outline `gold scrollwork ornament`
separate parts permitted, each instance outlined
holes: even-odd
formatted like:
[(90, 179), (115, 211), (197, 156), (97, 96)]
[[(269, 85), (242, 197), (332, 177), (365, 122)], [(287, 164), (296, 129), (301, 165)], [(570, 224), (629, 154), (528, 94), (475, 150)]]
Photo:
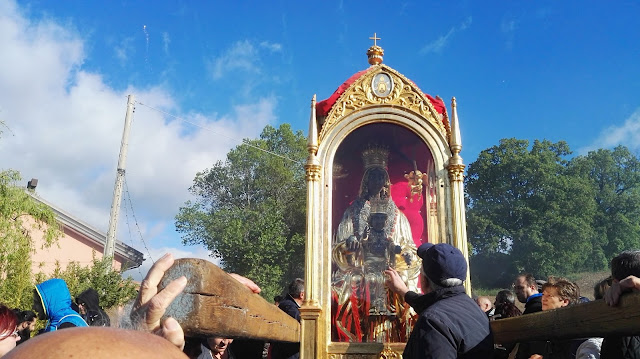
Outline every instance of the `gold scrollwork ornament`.
[(425, 96), (408, 80), (388, 68), (384, 67), (379, 70), (365, 75), (344, 92), (328, 115), (320, 133), (321, 140), (329, 128), (333, 127), (340, 119), (364, 107), (376, 105), (392, 105), (408, 109), (417, 113), (425, 118), (444, 135), (448, 137), (450, 129), (443, 122), (443, 116), (436, 111)]
[(380, 354), (379, 359), (399, 359), (400, 357), (398, 353), (392, 350), (388, 347), (385, 347)]

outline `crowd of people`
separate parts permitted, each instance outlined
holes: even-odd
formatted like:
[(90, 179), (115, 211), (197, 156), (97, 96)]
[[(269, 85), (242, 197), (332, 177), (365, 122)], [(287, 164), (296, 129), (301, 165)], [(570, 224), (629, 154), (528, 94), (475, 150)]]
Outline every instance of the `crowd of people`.
[[(507, 290), (502, 290), (497, 293), (493, 304), (488, 296), (475, 297), (476, 303), (491, 321), (566, 307), (589, 301), (586, 297), (581, 296), (579, 285), (565, 278), (551, 277), (546, 280), (536, 280), (532, 274), (524, 273), (515, 278), (513, 285), (514, 292)], [(640, 337), (587, 338), (523, 342), (505, 346), (496, 345), (493, 358), (539, 359), (570, 358), (586, 359), (611, 358), (640, 358)], [(625, 251), (611, 261), (612, 274), (593, 285), (593, 296), (595, 300), (604, 299), (609, 305), (616, 305), (623, 291), (640, 290), (640, 251)], [(524, 306), (524, 312), (520, 311), (515, 301), (516, 297)]]
[[(565, 278), (551, 278), (543, 283), (529, 274), (519, 275), (514, 281), (513, 290), (502, 290), (497, 293), (493, 302), (487, 297), (469, 298), (464, 290), (463, 283), (467, 275), (467, 263), (461, 252), (452, 245), (442, 244), (424, 244), (418, 248), (417, 255), (422, 260), (421, 271), (422, 294), (410, 291), (398, 273), (390, 268), (385, 271), (387, 288), (402, 297), (418, 314), (418, 318), (405, 347), (403, 358), (523, 358), (527, 359), (584, 358), (640, 358), (640, 336), (614, 336), (603, 338), (592, 338), (523, 342), (507, 346), (495, 346), (489, 323), (496, 320), (577, 305), (583, 301), (578, 286)], [(112, 331), (96, 332), (97, 327), (110, 326), (109, 317), (99, 306), (97, 293), (93, 290), (86, 290), (73, 301), (65, 282), (60, 279), (51, 279), (35, 286), (33, 311), (8, 308), (0, 304), (0, 356), (24, 358), (51, 344), (51, 334), (42, 335), (43, 340), (32, 339), (33, 343), (15, 345), (29, 340), (36, 323), (36, 318), (47, 321), (43, 333), (78, 327), (95, 327), (75, 330), (72, 336), (80, 342), (95, 337), (97, 332), (101, 337), (118, 335)], [(130, 315), (137, 329), (165, 338), (168, 346), (197, 358), (225, 359), (242, 358), (229, 349), (234, 341), (228, 338), (212, 337), (197, 341), (197, 354), (192, 353), (179, 323), (172, 317), (162, 319), (167, 307), (186, 286), (187, 280), (184, 276), (173, 280), (161, 291), (157, 290), (158, 283), (173, 263), (173, 258), (169, 253), (155, 263), (142, 283)], [(594, 299), (604, 299), (609, 305), (616, 306), (623, 292), (640, 291), (640, 251), (625, 251), (611, 261), (611, 276), (594, 285)], [(280, 308), (300, 321), (300, 308), (304, 299), (304, 281), (297, 279), (290, 284), (285, 296), (278, 298)], [(141, 340), (135, 334), (111, 348), (82, 346), (83, 352), (74, 352), (76, 356), (92, 355), (100, 351), (112, 352), (120, 357), (140, 347)], [(269, 358), (299, 358), (299, 343), (286, 346), (272, 345)], [(260, 293), (260, 288), (249, 279), (236, 275), (231, 275), (254, 293)], [(48, 353), (53, 357), (65, 357), (65, 346)], [(524, 313), (516, 305), (516, 297), (524, 306)], [(163, 357), (179, 357), (172, 353), (163, 351)]]
[(65, 280), (55, 278), (43, 282), (35, 286), (33, 290), (33, 310), (23, 310), (19, 308), (10, 308), (0, 303), (0, 358), (12, 349), (30, 339), (36, 328), (38, 318), (46, 322), (45, 327), (40, 330), (38, 334), (49, 332), (64, 328), (94, 326), (110, 326), (110, 321), (109, 317), (100, 306), (98, 293), (92, 287), (82, 293), (73, 301)]

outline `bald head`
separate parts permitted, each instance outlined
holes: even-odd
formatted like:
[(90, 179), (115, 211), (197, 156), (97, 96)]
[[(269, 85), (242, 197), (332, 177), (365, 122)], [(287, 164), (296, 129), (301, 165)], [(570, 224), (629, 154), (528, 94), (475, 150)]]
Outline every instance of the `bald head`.
[(75, 357), (80, 358), (103, 359), (112, 359), (116, 358), (131, 359), (137, 358), (146, 359), (156, 358), (169, 359), (184, 359), (188, 357), (168, 341), (158, 336), (146, 332), (104, 327), (83, 327), (81, 328), (69, 328), (43, 334), (37, 336), (20, 345), (8, 353), (3, 359), (22, 358), (41, 358), (58, 359)]
[(480, 296), (476, 298), (476, 302), (482, 311), (486, 313), (488, 311), (493, 307), (492, 302), (490, 298), (485, 296)]

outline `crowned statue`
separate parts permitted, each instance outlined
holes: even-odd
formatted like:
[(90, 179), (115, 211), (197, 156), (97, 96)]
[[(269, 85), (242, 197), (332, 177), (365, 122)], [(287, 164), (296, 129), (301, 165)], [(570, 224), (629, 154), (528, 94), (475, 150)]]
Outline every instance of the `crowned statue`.
[(332, 291), (335, 308), (333, 316), (336, 339), (340, 341), (363, 342), (398, 342), (406, 340), (405, 336), (411, 331), (414, 312), (405, 304), (403, 299), (392, 293), (386, 288), (384, 271), (389, 267), (396, 269), (411, 291), (418, 291), (417, 285), (420, 265), (418, 261), (410, 224), (406, 217), (398, 208), (391, 197), (389, 175), (386, 168), (390, 150), (380, 146), (370, 146), (363, 151), (362, 158), (365, 169), (358, 196), (349, 206), (342, 217), (334, 238), (332, 255), (335, 266), (332, 275)]

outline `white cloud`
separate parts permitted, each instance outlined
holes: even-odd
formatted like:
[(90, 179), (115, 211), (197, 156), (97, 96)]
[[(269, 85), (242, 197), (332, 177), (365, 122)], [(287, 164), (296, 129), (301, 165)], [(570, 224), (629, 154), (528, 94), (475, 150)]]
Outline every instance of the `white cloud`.
[(625, 120), (624, 124), (617, 126), (611, 126), (603, 130), (597, 139), (591, 144), (582, 148), (577, 151), (580, 154), (585, 154), (592, 150), (600, 148), (612, 148), (618, 145), (623, 145), (634, 151), (640, 150), (640, 107)]
[[(50, 20), (31, 21), (24, 16), (12, 1), (2, 1), (0, 5), (0, 84), (0, 118), (10, 129), (4, 130), (0, 138), (0, 169), (12, 168), (20, 171), (26, 182), (31, 177), (39, 179), (37, 191), (41, 197), (101, 231), (106, 231), (126, 110), (126, 96), (132, 92), (141, 103), (179, 116), (205, 127), (206, 130), (175, 119), (138, 103), (133, 118), (129, 140), (126, 174), (127, 185), (142, 235), (151, 249), (165, 246), (172, 240), (179, 249), (179, 241), (171, 231), (174, 217), (180, 205), (189, 198), (188, 189), (196, 173), (209, 167), (217, 160), (224, 158), (229, 149), (239, 144), (242, 138), (256, 137), (264, 126), (275, 122), (275, 98), (259, 98), (253, 103), (238, 105), (230, 114), (204, 114), (194, 110), (178, 108), (168, 89), (158, 86), (143, 88), (131, 87), (123, 91), (114, 89), (105, 83), (101, 74), (83, 70), (82, 65), (87, 56), (85, 43), (80, 35)], [(119, 235), (126, 230), (122, 213)], [(136, 249), (146, 252), (138, 245)]]
[(278, 43), (271, 43), (267, 41), (264, 41), (260, 43), (260, 47), (265, 48), (271, 52), (280, 52), (282, 49), (282, 45)]
[(238, 71), (255, 74), (262, 72), (261, 65), (261, 58), (262, 52), (258, 49), (266, 49), (270, 53), (274, 53), (282, 51), (282, 45), (278, 43), (272, 43), (267, 41), (263, 41), (256, 46), (249, 40), (236, 41), (228, 50), (219, 56), (212, 59), (208, 65), (211, 76), (216, 80), (221, 78), (229, 73)]
[(237, 70), (241, 70), (245, 72), (255, 73), (259, 73), (260, 69), (257, 63), (257, 52), (252, 43), (247, 40), (243, 40), (235, 43), (223, 54), (212, 61), (210, 65), (211, 72), (214, 79), (219, 79), (229, 72)]
[(451, 28), (445, 35), (441, 35), (439, 38), (428, 44), (423, 47), (420, 51), (421, 54), (436, 53), (441, 53), (443, 49), (448, 43), (452, 37), (456, 32), (464, 31), (471, 25), (472, 21), (472, 17), (468, 17), (459, 25)]

